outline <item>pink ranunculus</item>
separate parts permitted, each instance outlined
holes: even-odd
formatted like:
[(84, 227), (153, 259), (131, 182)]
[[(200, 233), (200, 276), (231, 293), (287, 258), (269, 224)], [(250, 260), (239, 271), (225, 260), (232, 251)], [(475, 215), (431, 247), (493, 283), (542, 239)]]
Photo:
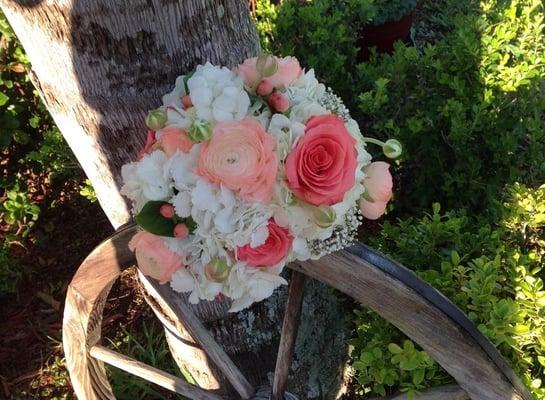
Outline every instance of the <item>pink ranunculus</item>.
[[(302, 70), (298, 60), (293, 56), (280, 58), (275, 57), (278, 63), (278, 70), (271, 76), (266, 77), (266, 79), (274, 88), (284, 88), (288, 86), (301, 76)], [(258, 75), (256, 67), (257, 57), (247, 59), (241, 64), (237, 68), (242, 75), (247, 86), (252, 86), (259, 83), (255, 81), (258, 79)]]
[(194, 143), (190, 140), (185, 129), (177, 127), (172, 126), (170, 127), (165, 127), (159, 131), (160, 135), (158, 142), (168, 157), (170, 157), (175, 154), (176, 150), (178, 150), (183, 153), (188, 153), (191, 149)]
[(393, 181), (392, 176), (389, 171), (390, 165), (385, 162), (380, 161), (369, 164), (364, 170), (366, 177), (363, 182), (366, 192), (366, 196), (360, 200), (360, 209), (362, 213), (366, 218), (374, 220), (377, 219), (384, 214), (388, 202), (392, 196)]
[(347, 130), (342, 119), (335, 115), (330, 114), (313, 117), (307, 121), (304, 135), (299, 141), (294, 149), (288, 154), (285, 164), (285, 170), (288, 186), (297, 197), (315, 206), (336, 204), (342, 201), (346, 192), (354, 186), (357, 163), (356, 141)]
[(236, 248), (236, 259), (245, 262), (249, 265), (255, 267), (270, 267), (278, 264), (281, 260), (287, 256), (291, 248), (293, 242), (293, 238), (288, 229), (281, 227), (272, 219), (269, 219), (268, 225), (269, 235), (264, 244), (257, 247), (253, 248), (249, 244)]
[(138, 266), (143, 274), (158, 280), (162, 284), (167, 283), (171, 278), (174, 272), (183, 267), (182, 261), (180, 257), (168, 248), (164, 240), (160, 237), (144, 231), (140, 231), (133, 237), (129, 243), (129, 247), (135, 254)]
[(202, 176), (211, 183), (221, 184), (230, 189), (241, 199), (250, 201), (265, 202), (271, 199), (274, 187), (277, 169), (277, 157), (275, 151), (276, 142), (273, 136), (267, 133), (259, 122), (250, 118), (246, 118), (239, 121), (226, 121), (217, 123), (214, 127), (211, 139), (203, 144), (199, 158), (197, 169), (197, 173)]

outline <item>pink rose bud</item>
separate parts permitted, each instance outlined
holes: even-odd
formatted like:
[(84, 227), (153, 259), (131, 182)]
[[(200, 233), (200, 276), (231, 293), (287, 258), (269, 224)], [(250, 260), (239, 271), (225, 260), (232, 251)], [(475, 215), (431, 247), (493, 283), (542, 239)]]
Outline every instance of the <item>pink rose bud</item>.
[(189, 95), (184, 95), (183, 97), (182, 95), (181, 101), (184, 109), (185, 109), (189, 108), (193, 106), (193, 104)]
[(366, 218), (372, 220), (377, 220), (385, 213), (388, 202), (374, 201), (373, 202), (369, 201), (364, 198), (361, 198), (359, 204), (362, 215)]
[(392, 177), (389, 171), (390, 165), (387, 163), (380, 161), (369, 164), (364, 170), (364, 171), (367, 176), (363, 181), (366, 191), (360, 201), (360, 209), (364, 217), (373, 220), (380, 218), (385, 213), (387, 204), (392, 196), (392, 190), (393, 184)]
[(281, 93), (279, 92), (274, 92), (269, 96), (267, 100), (270, 107), (279, 112), (282, 113), (288, 110), (289, 106), (289, 102), (287, 97)]
[(165, 204), (160, 207), (160, 215), (166, 218), (170, 218), (174, 217), (175, 213), (175, 211), (174, 207), (170, 204)]
[(175, 225), (174, 230), (174, 236), (181, 239), (185, 238), (189, 235), (189, 231), (186, 225), (182, 223), (178, 223), (180, 224)]
[(272, 93), (273, 89), (272, 85), (268, 80), (264, 79), (258, 85), (256, 89), (256, 93), (260, 96), (267, 96)]

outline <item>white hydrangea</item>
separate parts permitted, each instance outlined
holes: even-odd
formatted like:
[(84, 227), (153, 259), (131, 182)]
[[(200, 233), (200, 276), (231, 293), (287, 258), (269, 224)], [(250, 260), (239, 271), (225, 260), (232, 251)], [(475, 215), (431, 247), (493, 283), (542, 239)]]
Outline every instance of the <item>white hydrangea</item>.
[(237, 76), (231, 71), (225, 67), (214, 66), (207, 62), (205, 65), (199, 65), (196, 69), (195, 73), (188, 79), (187, 84), (190, 93), (190, 97), (196, 112), (196, 118), (208, 121), (225, 121), (242, 119), (247, 115), (250, 104), (250, 100), (248, 95), (244, 88), (242, 78)]
[[(166, 126), (174, 126), (188, 130), (197, 119), (209, 122), (212, 126), (218, 122), (237, 120), (247, 117), (255, 118), (276, 141), (278, 164), (275, 186), (271, 201), (267, 203), (249, 202), (236, 197), (233, 191), (221, 185), (211, 183), (196, 173), (203, 144), (195, 142), (187, 154), (177, 151), (169, 159), (162, 150), (155, 150), (138, 161), (123, 166), (121, 172), (124, 183), (121, 192), (131, 200), (135, 214), (150, 200), (163, 200), (172, 204), (178, 218), (191, 218), (196, 227), (186, 238), (164, 238), (165, 244), (179, 256), (185, 266), (173, 274), (170, 282), (172, 289), (189, 294), (189, 302), (196, 303), (201, 300), (212, 300), (221, 294), (233, 299), (231, 311), (238, 311), (270, 296), (276, 288), (287, 283), (280, 275), (286, 263), (296, 260), (307, 260), (341, 247), (354, 236), (357, 226), (351, 223), (357, 202), (365, 190), (362, 182), (365, 176), (363, 169), (371, 160), (357, 123), (350, 118), (340, 99), (332, 94), (316, 78), (312, 69), (302, 75), (291, 85), (282, 91), (288, 98), (290, 107), (287, 114), (275, 113), (268, 105), (265, 98), (252, 95), (252, 102), (244, 86), (242, 78), (226, 68), (205, 64), (197, 67), (192, 76), (179, 76), (172, 91), (163, 97), (162, 109), (167, 115)], [(316, 208), (296, 198), (288, 188), (284, 168), (285, 159), (305, 133), (305, 125), (310, 117), (332, 113), (341, 115), (350, 134), (356, 139), (357, 163), (354, 186), (345, 193), (343, 202), (331, 206), (336, 216), (330, 227), (319, 227), (315, 220)], [(248, 245), (252, 248), (257, 248), (266, 242), (269, 236), (268, 224), (272, 218), (280, 226), (288, 229), (293, 237), (292, 248), (285, 258), (276, 265), (268, 267), (252, 267), (234, 258), (236, 248)], [(206, 266), (217, 257), (225, 261), (230, 272), (223, 282), (215, 282), (207, 279)], [(181, 97), (190, 95), (192, 106), (184, 108)], [(339, 241), (339, 232), (345, 232), (340, 247), (331, 247)]]
[(322, 84), (316, 79), (314, 70), (310, 69), (295, 82), (291, 86), (287, 88), (286, 93), (290, 101), (290, 104), (298, 104), (304, 101), (317, 102), (322, 97), (326, 90), (325, 85)]
[(130, 163), (123, 166), (121, 172), (124, 183), (121, 189), (121, 193), (132, 200), (134, 212), (138, 212), (147, 201), (168, 199), (172, 194), (171, 182), (168, 175), (165, 171), (164, 167), (168, 160), (166, 154), (162, 151), (156, 150), (151, 153), (145, 155), (142, 159), (137, 162)]
[(282, 285), (287, 285), (287, 281), (280, 276), (281, 268), (259, 268), (247, 267), (245, 264), (237, 262), (233, 266), (228, 278), (226, 295), (228, 295), (233, 301), (230, 312), (236, 312), (248, 307), (253, 303), (262, 300), (271, 296), (275, 289)]

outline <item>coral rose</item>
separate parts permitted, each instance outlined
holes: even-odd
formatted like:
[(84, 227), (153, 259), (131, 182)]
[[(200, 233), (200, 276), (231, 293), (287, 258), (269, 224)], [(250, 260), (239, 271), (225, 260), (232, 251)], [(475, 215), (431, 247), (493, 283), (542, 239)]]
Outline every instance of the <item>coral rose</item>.
[(392, 177), (389, 171), (390, 165), (385, 162), (380, 161), (369, 164), (365, 169), (366, 177), (363, 182), (366, 190), (365, 195), (360, 201), (360, 209), (363, 215), (368, 219), (375, 220), (381, 217), (384, 213), (388, 202), (391, 198), (393, 185)]
[(276, 142), (273, 136), (266, 133), (260, 123), (253, 119), (246, 118), (239, 121), (228, 121), (217, 123), (214, 127), (211, 139), (203, 143), (198, 163), (197, 173), (202, 176), (211, 183), (220, 184), (230, 189), (241, 199), (250, 201), (265, 202), (271, 199), (274, 187), (277, 169), (277, 157), (275, 151)]
[(342, 119), (335, 115), (321, 115), (308, 120), (305, 129), (305, 134), (297, 143), (296, 147), (288, 154), (285, 164), (285, 170), (288, 186), (297, 197), (315, 206), (336, 204), (342, 201), (346, 192), (354, 186), (357, 163), (356, 141), (347, 130)]
[(264, 244), (253, 248), (249, 244), (242, 247), (237, 248), (236, 253), (236, 259), (245, 262), (249, 265), (255, 267), (270, 267), (278, 264), (281, 260), (287, 256), (291, 248), (293, 242), (293, 238), (288, 229), (281, 227), (271, 218), (268, 223), (268, 228), (269, 234)]
[[(284, 88), (288, 86), (301, 76), (302, 70), (298, 60), (294, 57), (284, 57), (282, 58), (274, 57), (278, 64), (278, 69), (273, 75), (266, 77), (267, 83), (276, 88)], [(242, 74), (245, 84), (250, 87), (257, 84), (258, 74), (256, 66), (257, 60), (257, 56), (246, 60), (236, 68)]]
[(158, 142), (169, 158), (178, 150), (183, 153), (188, 153), (193, 146), (193, 142), (189, 138), (186, 130), (178, 127), (166, 127), (159, 131), (160, 134)]
[(144, 231), (140, 231), (133, 237), (129, 243), (129, 247), (135, 254), (138, 266), (143, 274), (158, 280), (162, 284), (167, 283), (171, 278), (174, 272), (183, 267), (183, 265), (180, 257), (168, 248), (164, 240), (160, 237)]

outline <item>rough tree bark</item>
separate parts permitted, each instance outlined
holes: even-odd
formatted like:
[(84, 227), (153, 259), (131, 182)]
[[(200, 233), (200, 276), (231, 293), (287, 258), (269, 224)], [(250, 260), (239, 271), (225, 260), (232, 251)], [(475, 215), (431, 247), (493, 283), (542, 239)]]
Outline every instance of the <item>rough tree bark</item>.
[(31, 60), (36, 83), (47, 107), (96, 190), (99, 202), (113, 225), (117, 227), (130, 219), (127, 206), (119, 191), (121, 165), (134, 159), (144, 142), (146, 129), (143, 121), (147, 111), (160, 105), (161, 96), (170, 90), (177, 76), (192, 69), (196, 64), (208, 61), (230, 66), (260, 51), (258, 36), (249, 16), (248, 5), (246, 0), (16, 0), (1, 0), (0, 4)]
[[(99, 202), (115, 228), (130, 220), (129, 208), (119, 192), (121, 165), (134, 159), (144, 143), (146, 132), (144, 120), (147, 111), (160, 105), (162, 95), (170, 91), (177, 76), (190, 71), (195, 65), (206, 61), (231, 66), (260, 52), (258, 35), (250, 18), (247, 0), (115, 0), (1, 0), (0, 4), (32, 62), (32, 77), (48, 109), (95, 188)], [(181, 355), (194, 360), (193, 364), (185, 362), (185, 367), (195, 374), (202, 372), (201, 384), (206, 387), (217, 387), (219, 382), (204, 378), (211, 375), (203, 352), (179, 341), (167, 332), (175, 357), (183, 363)]]

